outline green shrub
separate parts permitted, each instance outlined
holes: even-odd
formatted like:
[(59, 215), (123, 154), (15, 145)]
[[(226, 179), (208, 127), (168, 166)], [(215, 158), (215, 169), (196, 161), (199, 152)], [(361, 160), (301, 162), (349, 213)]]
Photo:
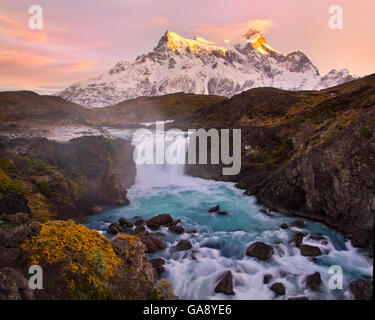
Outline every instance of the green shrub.
[(373, 135), (371, 131), (366, 127), (360, 127), (359, 130), (360, 135), (365, 138), (368, 139), (372, 138)]
[(3, 191), (8, 191), (16, 193), (21, 194), (23, 193), (23, 189), (21, 184), (17, 182), (12, 179), (0, 168), (0, 190)]
[(13, 168), (14, 166), (14, 165), (13, 161), (6, 158), (1, 158), (0, 161), (0, 168), (4, 170), (8, 170)]

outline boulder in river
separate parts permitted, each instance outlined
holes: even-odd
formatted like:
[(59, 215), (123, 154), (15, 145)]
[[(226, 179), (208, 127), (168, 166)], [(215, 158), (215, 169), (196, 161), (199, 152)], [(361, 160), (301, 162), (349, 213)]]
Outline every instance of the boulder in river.
[(150, 236), (144, 235), (146, 236), (141, 236), (141, 239), (144, 244), (145, 244), (147, 253), (155, 252), (159, 250), (167, 248), (167, 245), (161, 240)]
[(121, 232), (122, 232), (122, 228), (119, 224), (115, 223), (113, 223), (108, 227), (107, 232), (114, 235), (115, 235)]
[(133, 227), (133, 223), (132, 223), (125, 218), (121, 217), (119, 220), (119, 223), (121, 227), (125, 228), (129, 228)]
[(192, 247), (192, 245), (190, 241), (182, 239), (182, 240), (179, 241), (176, 247), (178, 251), (183, 251), (190, 250)]
[(129, 232), (130, 234), (138, 236), (143, 235), (147, 235), (148, 233), (146, 229), (143, 225), (139, 225), (141, 226), (138, 226), (133, 230), (130, 232)]
[(296, 220), (298, 221), (293, 221), (290, 225), (292, 226), (290, 227), (304, 228), (305, 226), (305, 222), (301, 220)]
[(172, 225), (169, 227), (169, 231), (174, 232), (172, 233), (180, 234), (184, 233), (185, 230), (184, 229), (182, 226)]
[(301, 254), (301, 255), (311, 257), (313, 257), (321, 255), (321, 251), (319, 247), (308, 245), (300, 245), (299, 247)]
[(147, 221), (147, 227), (149, 227), (151, 229), (159, 229), (161, 225), (162, 226), (166, 226), (170, 225), (173, 221), (173, 218), (168, 214), (163, 214), (153, 217)]
[(276, 282), (269, 288), (273, 291), (278, 295), (285, 295), (285, 287), (282, 283), (278, 282)]
[(310, 289), (315, 289), (320, 286), (322, 279), (321, 281), (321, 276), (319, 272), (316, 272), (306, 277), (306, 287)]
[(227, 271), (221, 278), (221, 279), (217, 285), (216, 284), (215, 291), (217, 293), (223, 293), (229, 295), (230, 295), (234, 294), (233, 287), (233, 277), (231, 271)]
[(218, 205), (216, 206), (215, 206), (209, 209), (208, 212), (212, 213), (213, 212), (217, 212), (220, 208), (220, 206)]
[(281, 229), (288, 229), (289, 228), (288, 224), (284, 223), (283, 222), (280, 226)]
[(274, 277), (270, 274), (265, 274), (263, 279), (263, 283), (266, 284), (268, 284), (272, 279)]
[(355, 300), (372, 300), (373, 296), (373, 289), (370, 283), (362, 279), (357, 279), (359, 280), (353, 281), (349, 284), (350, 291), (351, 291), (353, 295)]
[(255, 242), (249, 246), (246, 252), (246, 255), (253, 257), (255, 257), (261, 260), (268, 260), (273, 255), (274, 251), (272, 247), (262, 242)]
[(143, 219), (139, 219), (137, 220), (136, 220), (134, 224), (136, 225), (134, 226), (139, 226), (143, 225), (145, 221)]

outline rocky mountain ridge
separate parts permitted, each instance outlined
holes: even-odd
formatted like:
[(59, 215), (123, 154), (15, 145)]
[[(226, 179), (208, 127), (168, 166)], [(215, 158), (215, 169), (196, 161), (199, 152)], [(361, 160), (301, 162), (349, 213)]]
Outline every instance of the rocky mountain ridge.
[(303, 52), (297, 51), (284, 55), (269, 46), (263, 35), (259, 31), (250, 29), (243, 37), (234, 43), (233, 47), (227, 48), (216, 45), (200, 37), (193, 40), (184, 38), (173, 32), (167, 31), (160, 40), (157, 46), (151, 52), (138, 56), (134, 62), (121, 61), (107, 72), (82, 82), (74, 84), (61, 92), (59, 96), (67, 100), (83, 105), (97, 107), (102, 107), (143, 96), (158, 96), (178, 92), (217, 95), (229, 97), (249, 89), (259, 87), (272, 87), (290, 90), (317, 90), (337, 85), (355, 79), (346, 69), (339, 71), (334, 70), (322, 77), (317, 68)]

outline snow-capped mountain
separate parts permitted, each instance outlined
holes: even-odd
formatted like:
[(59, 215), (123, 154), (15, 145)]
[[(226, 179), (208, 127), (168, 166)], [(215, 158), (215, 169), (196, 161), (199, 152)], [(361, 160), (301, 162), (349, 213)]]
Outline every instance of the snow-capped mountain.
[(96, 107), (101, 107), (118, 103), (125, 100), (143, 96), (153, 96), (179, 92), (222, 95), (229, 97), (251, 88), (267, 86), (291, 90), (315, 90), (333, 86), (355, 79), (346, 69), (339, 71), (333, 70), (322, 78), (318, 70), (305, 54), (299, 51), (290, 53), (285, 56), (269, 46), (262, 34), (258, 30), (250, 29), (241, 39), (237, 40), (229, 47), (218, 46), (207, 40), (196, 36), (194, 40), (184, 38), (175, 33), (167, 31), (154, 49), (150, 52), (137, 57), (134, 62), (121, 61), (107, 72), (96, 77), (75, 84), (61, 92), (58, 96), (79, 104)]

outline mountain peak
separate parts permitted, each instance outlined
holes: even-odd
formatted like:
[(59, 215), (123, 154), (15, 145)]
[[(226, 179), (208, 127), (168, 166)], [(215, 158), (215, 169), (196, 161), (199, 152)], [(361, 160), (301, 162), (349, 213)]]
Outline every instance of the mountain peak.
[(253, 46), (255, 50), (265, 55), (269, 55), (272, 52), (278, 54), (276, 55), (281, 55), (281, 53), (269, 46), (266, 40), (260, 30), (250, 28), (243, 36), (249, 44), (250, 42), (252, 46)]
[(171, 50), (176, 51), (182, 52), (188, 49), (195, 53), (204, 52), (211, 53), (214, 51), (219, 51), (221, 55), (225, 55), (226, 49), (222, 47), (216, 45), (212, 42), (203, 38), (204, 37), (197, 36), (192, 39), (185, 38), (174, 32), (167, 30), (163, 36), (160, 40), (158, 46), (155, 48), (159, 48), (162, 46), (168, 46)]

